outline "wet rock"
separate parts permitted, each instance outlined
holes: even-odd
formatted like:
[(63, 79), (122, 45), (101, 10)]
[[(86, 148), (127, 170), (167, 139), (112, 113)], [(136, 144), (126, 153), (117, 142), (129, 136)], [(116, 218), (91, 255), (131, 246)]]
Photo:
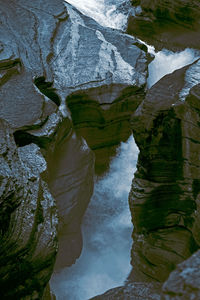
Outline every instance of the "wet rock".
[(134, 224), (132, 256), (133, 271), (131, 275), (132, 280), (164, 281), (177, 264), (188, 258), (191, 254), (199, 248), (200, 243), (198, 235), (199, 225), (199, 183), (200, 178), (198, 154), (200, 150), (199, 131), (199, 85), (200, 81), (198, 67), (200, 61), (196, 62), (164, 77), (148, 91), (146, 97), (133, 116), (132, 121), (133, 134), (140, 151), (136, 172), (129, 198), (130, 207)]
[(113, 288), (102, 295), (94, 297), (90, 300), (115, 300), (113, 299), (120, 300), (133, 300), (131, 299), (138, 300), (160, 300), (160, 292), (161, 288), (160, 284), (154, 283), (146, 283), (140, 282), (142, 283), (136, 282), (138, 283), (129, 283), (122, 287)]
[(0, 288), (3, 299), (34, 299), (41, 299), (43, 290), (50, 278), (57, 250), (57, 232), (56, 227), (58, 223), (55, 201), (50, 193), (46, 182), (42, 179), (42, 175), (46, 168), (46, 163), (40, 151), (39, 147), (34, 144), (19, 148), (17, 148), (14, 141), (13, 132), (5, 121), (0, 120), (0, 175), (1, 179), (0, 190), (0, 238), (1, 242), (0, 257)]
[(81, 224), (83, 216), (90, 200), (93, 190), (94, 164), (94, 155), (88, 147), (86, 143), (82, 138), (77, 136), (73, 130), (67, 131), (67, 127), (64, 123), (58, 131), (54, 140), (53, 147), (47, 157), (48, 171), (49, 174), (48, 181), (50, 189), (57, 202), (58, 213), (59, 217), (59, 225), (58, 230), (59, 248), (55, 268), (57, 270), (72, 265), (81, 254), (82, 246)]
[[(55, 77), (56, 68), (54, 48), (57, 33), (61, 39), (62, 23), (69, 27), (67, 9), (62, 1), (26, 1), (20, 0), (8, 2), (0, 1), (0, 34), (1, 38), (0, 49), (0, 117), (7, 121), (11, 127), (12, 143), (7, 144), (6, 139), (1, 139), (2, 149), (6, 149), (2, 155), (2, 166), (1, 171), (3, 180), (2, 185), (2, 199), (6, 199), (2, 207), (2, 217), (1, 226), (3, 242), (0, 257), (2, 269), (0, 284), (2, 296), (12, 298), (41, 299), (43, 291), (52, 273), (57, 251), (55, 224), (51, 222), (51, 213), (53, 218), (56, 205), (59, 209), (59, 236), (64, 235), (66, 250), (63, 265), (71, 265), (80, 254), (82, 243), (80, 224), (91, 195), (93, 186), (93, 155), (83, 140), (72, 133), (72, 124), (70, 116), (65, 106), (60, 107), (62, 95), (67, 96), (67, 88), (62, 94), (57, 86), (61, 78)], [(10, 168), (4, 161), (8, 151)], [(55, 204), (46, 184), (50, 186), (51, 193), (55, 195)], [(61, 202), (58, 188), (63, 187)], [(64, 249), (60, 246), (58, 251), (64, 253)], [(37, 169), (40, 164), (45, 168), (41, 170)], [(66, 43), (70, 43), (71, 37), (69, 35)], [(8, 169), (10, 178), (7, 184)], [(62, 244), (61, 239), (58, 244)]]
[[(48, 209), (54, 204), (46, 205), (50, 198), (53, 204), (52, 194), (57, 202), (59, 221), (59, 252), (56, 264), (57, 268), (72, 264), (80, 254), (82, 243), (80, 227), (81, 220), (91, 196), (93, 185), (93, 168), (94, 160), (93, 155), (80, 135), (85, 136), (90, 147), (104, 148), (114, 145), (127, 138), (130, 133), (130, 128), (126, 129), (130, 115), (141, 101), (141, 96), (144, 92), (146, 81), (149, 58), (136, 39), (132, 37), (115, 30), (104, 28), (91, 19), (84, 16), (71, 6), (61, 0), (33, 1), (22, 0), (9, 2), (0, 0), (0, 117), (10, 125), (14, 136), (12, 152), (12, 145), (6, 146), (6, 141), (2, 142), (2, 147), (7, 147), (8, 154), (13, 152), (10, 163), (20, 160), (16, 167), (12, 167), (18, 171), (12, 171), (15, 184), (8, 185), (9, 193), (21, 193), (19, 199), (11, 200), (17, 203), (11, 210), (12, 220), (9, 218), (2, 221), (3, 244), (2, 248), (6, 253), (8, 245), (12, 246), (5, 258), (2, 253), (0, 257), (5, 267), (5, 261), (13, 260), (7, 267), (9, 277), (8, 282), (13, 281), (13, 289), (8, 290), (9, 284), (5, 283), (4, 272), (1, 278), (2, 290), (4, 294), (9, 293), (9, 297), (25, 297), (40, 298), (52, 271), (56, 252), (55, 248), (48, 254), (48, 245), (54, 245), (55, 235), (49, 236), (50, 231), (44, 233), (49, 237), (43, 240), (43, 233), (46, 227), (37, 227), (46, 222), (51, 226)], [(73, 116), (77, 114), (71, 100), (69, 104), (73, 117), (73, 123), (65, 101), (67, 96), (81, 90), (87, 91), (85, 96), (91, 100), (94, 112), (94, 103), (97, 103), (98, 111), (103, 114), (104, 126), (98, 122), (95, 130), (83, 134), (84, 128), (80, 130), (76, 127), (77, 133), (71, 130), (77, 119)], [(14, 250), (13, 244), (16, 240), (9, 242), (9, 235), (4, 235), (11, 226), (17, 230), (18, 243)], [(132, 85), (136, 90), (134, 97), (123, 94), (123, 90)], [(45, 200), (44, 217), (41, 213), (42, 200), (38, 200), (41, 195)], [(40, 164), (49, 166), (43, 170), (32, 167)], [(7, 167), (1, 169), (2, 176), (7, 176)], [(14, 257), (18, 259), (16, 274)], [(18, 276), (25, 266), (24, 276)], [(49, 263), (44, 273), (45, 263), (47, 259)], [(29, 193), (35, 195), (31, 201), (29, 198)], [(37, 218), (41, 219), (39, 225), (35, 225)], [(17, 252), (21, 250), (26, 252), (21, 256)], [(3, 152), (2, 156), (4, 161), (7, 152)], [(91, 134), (97, 139), (92, 142)], [(6, 211), (10, 216), (9, 209), (6, 205)], [(47, 183), (52, 193), (48, 193)], [(29, 221), (24, 216), (26, 210)], [(105, 126), (105, 139), (102, 131)], [(88, 105), (85, 111), (88, 116)], [(34, 235), (38, 229), (38, 237)], [(81, 122), (85, 119), (80, 117)], [(31, 241), (29, 246), (27, 240)], [(42, 154), (38, 154), (40, 149)], [(36, 256), (34, 251), (38, 251)], [(38, 212), (39, 216), (35, 219)], [(40, 172), (42, 176), (40, 181)]]
[(196, 300), (200, 298), (200, 251), (199, 251), (194, 254), (188, 259), (182, 263), (178, 265), (176, 269), (172, 272), (166, 282), (164, 283), (162, 291), (163, 291), (162, 298), (160, 299), (167, 300), (186, 300), (184, 299), (192, 300), (192, 299)]
[(174, 0), (166, 1), (161, 1), (141, 0), (139, 1), (131, 1), (135, 11), (129, 20), (128, 32), (144, 40), (160, 49), (164, 47), (173, 50), (184, 49), (185, 47), (200, 48), (199, 40), (200, 36), (199, 25), (199, 17), (200, 15), (199, 10), (200, 6), (199, 1), (195, 0), (192, 1), (188, 0), (180, 1), (182, 0), (172, 1)]
[(144, 89), (132, 86), (125, 89), (120, 93), (120, 96), (110, 103), (105, 101), (109, 101), (104, 95), (105, 99), (104, 103), (95, 100), (95, 96), (98, 97), (98, 93), (102, 95), (104, 94), (104, 86), (99, 90), (93, 89), (74, 93), (67, 97), (67, 104), (71, 112), (74, 127), (77, 133), (84, 137), (90, 147), (94, 152), (96, 157), (95, 166), (96, 173), (100, 174), (108, 168), (110, 158), (115, 155), (115, 152), (117, 147), (121, 141), (126, 141), (131, 134), (130, 122), (130, 118), (132, 114), (137, 108), (140, 103), (141, 103), (144, 96)]

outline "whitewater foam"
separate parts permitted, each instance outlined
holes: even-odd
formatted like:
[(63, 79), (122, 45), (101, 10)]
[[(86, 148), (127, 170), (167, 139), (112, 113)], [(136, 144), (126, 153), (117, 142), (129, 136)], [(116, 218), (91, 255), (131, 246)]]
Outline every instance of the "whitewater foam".
[(117, 156), (112, 160), (109, 171), (106, 176), (97, 180), (95, 186), (94, 193), (83, 221), (83, 227), (82, 225), (84, 246), (81, 256), (75, 265), (60, 272), (54, 275), (51, 281), (51, 287), (55, 294), (58, 300), (72, 299), (75, 300), (85, 300), (102, 293), (109, 289), (123, 284), (131, 269), (130, 262), (130, 253), (132, 242), (131, 238), (132, 228), (131, 218), (128, 203), (128, 196), (136, 167), (138, 153), (138, 149), (132, 137), (130, 137), (127, 143), (122, 143), (118, 150)]
[(142, 41), (141, 42), (143, 43), (148, 47), (148, 52), (154, 55), (155, 57), (153, 61), (148, 65), (149, 75), (147, 81), (147, 85), (149, 89), (152, 86), (164, 76), (171, 73), (176, 70), (181, 68), (192, 63), (200, 57), (200, 52), (194, 49), (186, 48), (185, 50), (178, 52), (173, 52), (166, 49), (156, 52), (154, 47), (147, 44)]
[(128, 17), (126, 13), (125, 15), (116, 8), (122, 4), (128, 2), (125, 0), (97, 0), (99, 1), (93, 0), (68, 0), (65, 2), (67, 2), (71, 4), (84, 14), (94, 19), (101, 25), (105, 27), (108, 27), (118, 29), (124, 29), (126, 26)]

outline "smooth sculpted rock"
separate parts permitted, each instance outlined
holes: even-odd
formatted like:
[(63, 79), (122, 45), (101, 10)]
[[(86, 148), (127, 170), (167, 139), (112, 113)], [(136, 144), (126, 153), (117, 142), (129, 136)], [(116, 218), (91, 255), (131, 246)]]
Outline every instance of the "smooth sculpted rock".
[(133, 116), (132, 121), (133, 134), (140, 151), (136, 172), (129, 198), (130, 207), (134, 224), (132, 256), (133, 271), (130, 277), (135, 280), (164, 281), (177, 264), (190, 256), (200, 246), (199, 231), (200, 226), (199, 209), (199, 199), (200, 167), (199, 162), (200, 140), (200, 122), (199, 106), (200, 92), (200, 60), (164, 77), (150, 89), (142, 103)]
[(48, 181), (50, 189), (57, 202), (57, 204), (59, 219), (58, 233), (59, 247), (55, 266), (55, 270), (62, 269), (63, 267), (72, 265), (81, 254), (82, 246), (82, 241), (81, 226), (82, 218), (88, 205), (91, 196), (93, 191), (94, 163), (94, 154), (89, 148), (86, 142), (80, 137), (78, 137), (72, 128), (68, 133), (66, 129), (68, 125), (62, 124), (55, 137), (52, 148), (47, 157), (48, 171)]
[(200, 13), (200, 4), (198, 0), (149, 0), (133, 0), (132, 2), (135, 12), (129, 19), (128, 32), (129, 33), (139, 37), (143, 40), (146, 40), (149, 44), (153, 44), (156, 48), (161, 49), (164, 47), (171, 50), (184, 49), (185, 47), (200, 48), (199, 38), (200, 39), (199, 21)]
[[(98, 96), (98, 93), (104, 93), (105, 90), (103, 86), (98, 92), (95, 88), (88, 90), (74, 93), (67, 97), (67, 104), (71, 112), (74, 127), (77, 133), (85, 138), (88, 144), (95, 154), (96, 159), (95, 162), (95, 167), (96, 173), (101, 174), (108, 168), (110, 158), (115, 155), (117, 147), (121, 141), (126, 141), (129, 137), (131, 135), (130, 118), (132, 114), (137, 108), (140, 103), (141, 103), (145, 93), (143, 88), (134, 87), (131, 86), (124, 89), (114, 101), (110, 103), (100, 103), (94, 98)], [(109, 101), (108, 97), (107, 101)]]
[(178, 265), (176, 269), (172, 272), (167, 280), (164, 284), (162, 289), (163, 293), (161, 299), (164, 300), (196, 300), (200, 299), (200, 251), (199, 251), (194, 254), (188, 259), (182, 263)]
[[(4, 273), (6, 258), (8, 263), (6, 271), (9, 275), (2, 273), (1, 280), (2, 292), (6, 295), (9, 286), (9, 282), (13, 281), (13, 288), (9, 292), (9, 297), (21, 298), (21, 292), (24, 297), (32, 297), (39, 300), (51, 275), (57, 251), (52, 252), (52, 256), (48, 252), (49, 244), (54, 242), (55, 237), (51, 234), (51, 239), (42, 240), (42, 232), (46, 227), (37, 229), (34, 222), (44, 224), (49, 220), (48, 213), (44, 212), (45, 221), (40, 213), (41, 220), (34, 219), (35, 210), (40, 211), (40, 203), (36, 196), (37, 192), (41, 196), (45, 193), (45, 202), (49, 195), (47, 183), (55, 199), (60, 222), (58, 228), (59, 246), (59, 253), (64, 253), (63, 266), (72, 264), (80, 254), (82, 243), (80, 227), (81, 220), (91, 196), (93, 185), (93, 168), (94, 162), (93, 155), (83, 139), (71, 131), (73, 125), (65, 104), (65, 98), (70, 92), (71, 80), (66, 75), (66, 80), (63, 85), (63, 73), (58, 74), (58, 69), (67, 71), (73, 77), (76, 71), (73, 67), (75, 60), (71, 59), (71, 66), (67, 65), (69, 61), (63, 60), (63, 66), (60, 65), (59, 55), (67, 45), (74, 44), (77, 34), (69, 17), (69, 13), (64, 1), (57, 0), (39, 1), (30, 1), (20, 0), (6, 1), (0, 0), (0, 117), (11, 126), (15, 141), (6, 146), (6, 139), (1, 141), (6, 150), (2, 155), (3, 159), (9, 152), (14, 153), (10, 160), (11, 165), (20, 158), (17, 171), (11, 169), (14, 184), (7, 185), (4, 180), (5, 189), (9, 188), (8, 201), (14, 201), (11, 196), (21, 192), (20, 197), (16, 199), (14, 209), (18, 212), (18, 204), (20, 204), (20, 213), (14, 214), (12, 227), (19, 231), (15, 238), (22, 236), (27, 229), (27, 236), (23, 237), (29, 239), (26, 245), (22, 238), (18, 240), (18, 245), (15, 250), (9, 235), (4, 235), (2, 251), (6, 251), (13, 261), (17, 258), (19, 263), (9, 263), (9, 257), (1, 255)], [(41, 160), (45, 166), (43, 176), (46, 182), (40, 181), (40, 172), (34, 169), (34, 160), (39, 160), (39, 149), (44, 156)], [(1, 222), (2, 231), (6, 230), (10, 223), (9, 213), (11, 209), (9, 203), (6, 212), (8, 218)], [(1, 173), (7, 178), (7, 168), (2, 166)], [(65, 250), (61, 245), (61, 231), (65, 241)], [(13, 247), (12, 253), (6, 250), (7, 244)], [(28, 192), (33, 193), (34, 197), (31, 201), (28, 197)], [(30, 296), (33, 284), (36, 293)], [(28, 219), (30, 210), (30, 223), (24, 216), (26, 211)], [(29, 169), (35, 174), (29, 177)], [(45, 263), (47, 259), (49, 263), (47, 271)], [(27, 260), (31, 264), (26, 264), (23, 254)], [(32, 255), (36, 257), (32, 265)], [(5, 281), (4, 275), (9, 277), (8, 281)], [(21, 253), (18, 260), (18, 247)], [(45, 209), (51, 209), (51, 203)], [(35, 255), (34, 249), (39, 249)], [(38, 229), (38, 236), (34, 235)], [(42, 264), (37, 266), (37, 261)], [(69, 9), (73, 13), (71, 5)], [(89, 61), (85, 61), (86, 66)], [(62, 187), (62, 197), (60, 191)]]
[[(67, 102), (72, 113), (73, 121), (76, 129), (87, 141), (90, 147), (96, 152), (97, 162), (100, 172), (108, 163), (109, 157), (114, 153), (117, 145), (128, 138), (130, 134), (129, 120), (131, 115), (142, 99), (146, 82), (149, 57), (142, 45), (134, 38), (117, 30), (102, 27), (92, 19), (83, 15), (71, 5), (60, 0), (50, 1), (29, 1), (21, 0), (8, 2), (0, 0), (0, 20), (2, 25), (0, 29), (0, 69), (1, 77), (0, 81), (1, 89), (0, 117), (8, 121), (10, 125), (18, 131), (17, 136), (23, 129), (27, 139), (39, 143), (37, 138), (34, 138), (28, 134), (37, 135), (37, 129), (51, 126), (51, 121), (59, 118), (54, 115), (60, 110), (64, 116), (70, 118), (65, 102), (66, 96), (77, 91), (84, 90), (84, 99), (89, 99), (91, 104), (89, 109), (87, 101), (83, 100), (82, 94), (70, 97)], [(104, 120), (86, 126), (87, 116), (92, 114), (96, 115), (96, 106), (98, 106), (98, 114), (102, 114)], [(85, 111), (86, 119), (76, 111)], [(133, 87), (130, 95), (126, 88)], [(95, 143), (90, 142), (94, 137)], [(102, 161), (103, 155), (107, 158)]]
[(58, 223), (56, 207), (55, 201), (50, 193), (46, 182), (42, 179), (42, 175), (46, 170), (46, 163), (42, 155), (38, 146), (31, 144), (17, 149), (13, 136), (13, 132), (5, 121), (0, 120), (0, 225), (0, 287), (2, 299), (41, 299), (43, 294), (43, 290), (50, 278), (52, 272), (57, 250), (57, 232), (56, 227)]

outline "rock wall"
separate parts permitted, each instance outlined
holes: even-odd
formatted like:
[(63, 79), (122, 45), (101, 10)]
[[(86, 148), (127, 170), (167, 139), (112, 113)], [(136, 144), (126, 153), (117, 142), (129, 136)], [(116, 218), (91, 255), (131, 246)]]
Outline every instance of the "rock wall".
[(55, 201), (50, 193), (47, 185), (43, 178), (43, 174), (46, 170), (47, 166), (38, 146), (34, 144), (30, 144), (21, 148), (17, 148), (14, 140), (13, 131), (9, 126), (7, 122), (0, 120), (0, 176), (1, 180), (0, 189), (0, 241), (1, 245), (0, 254), (0, 286), (2, 299), (42, 299), (43, 291), (50, 278), (52, 272), (57, 250), (57, 225), (58, 221)]
[(145, 40), (150, 44), (155, 45), (159, 49), (165, 48), (174, 50), (183, 49), (186, 47), (197, 48), (199, 49), (200, 45), (198, 41), (200, 36), (199, 25), (199, 10), (200, 6), (199, 1), (195, 0), (177, 0), (175, 1), (171, 0), (165, 1), (153, 0), (155, 1), (147, 0), (136, 0), (131, 2), (135, 11), (129, 20), (128, 32)]
[(129, 198), (130, 207), (134, 224), (132, 256), (133, 273), (130, 277), (135, 280), (164, 281), (177, 264), (190, 256), (200, 245), (198, 233), (199, 227), (199, 207), (198, 200), (200, 176), (199, 169), (199, 112), (199, 60), (194, 63), (164, 77), (150, 89), (141, 105), (133, 116), (132, 121), (133, 134), (140, 151), (137, 168)]
[[(61, 0), (36, 1), (14, 0), (8, 1), (0, 0), (0, 109), (2, 144), (1, 162), (2, 166), (1, 199), (1, 239), (3, 244), (0, 259), (2, 263), (0, 285), (4, 297), (12, 298), (41, 299), (45, 287), (51, 275), (57, 250), (57, 238), (59, 247), (56, 263), (56, 269), (71, 265), (81, 253), (82, 241), (80, 226), (81, 221), (93, 190), (94, 156), (82, 137), (86, 139), (90, 147), (102, 155), (101, 148), (107, 149), (107, 161), (119, 142), (128, 138), (131, 132), (127, 127), (128, 121), (142, 99), (146, 83), (149, 58), (145, 48), (134, 38), (118, 31), (100, 26), (96, 22), (80, 13), (70, 5)], [(94, 119), (89, 122), (88, 117), (91, 111), (93, 116), (102, 115), (102, 119)], [(76, 109), (84, 102), (84, 112)], [(79, 124), (89, 124), (89, 131)], [(45, 297), (48, 292), (48, 286), (45, 290)], [(56, 227), (57, 213), (59, 222)], [(130, 95), (129, 86), (133, 86)], [(104, 161), (99, 165), (105, 165)]]
[[(126, 141), (132, 133), (130, 125), (130, 119), (133, 112), (137, 109), (138, 105), (142, 102), (145, 92), (143, 87), (141, 88), (132, 86), (124, 89), (114, 101), (110, 103), (100, 103), (92, 97), (97, 97), (98, 93), (97, 89), (78, 92), (74, 93), (67, 97), (67, 104), (71, 112), (74, 127), (77, 133), (78, 134), (85, 138), (88, 144), (95, 154), (95, 170), (97, 174), (101, 174), (107, 170), (110, 160), (116, 153), (116, 149), (121, 141)], [(103, 86), (99, 92), (104, 93), (104, 88)], [(108, 99), (104, 101), (109, 101), (109, 97)]]

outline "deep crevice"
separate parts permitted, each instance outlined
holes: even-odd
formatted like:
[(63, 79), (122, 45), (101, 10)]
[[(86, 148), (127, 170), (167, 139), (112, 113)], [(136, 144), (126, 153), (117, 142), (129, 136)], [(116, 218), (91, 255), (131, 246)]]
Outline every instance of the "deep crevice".
[(42, 76), (34, 79), (34, 83), (36, 86), (40, 91), (42, 93), (50, 99), (58, 106), (60, 106), (61, 102), (60, 97), (57, 95), (56, 90), (56, 89), (52, 87), (53, 83), (54, 82), (46, 82), (44, 76)]

